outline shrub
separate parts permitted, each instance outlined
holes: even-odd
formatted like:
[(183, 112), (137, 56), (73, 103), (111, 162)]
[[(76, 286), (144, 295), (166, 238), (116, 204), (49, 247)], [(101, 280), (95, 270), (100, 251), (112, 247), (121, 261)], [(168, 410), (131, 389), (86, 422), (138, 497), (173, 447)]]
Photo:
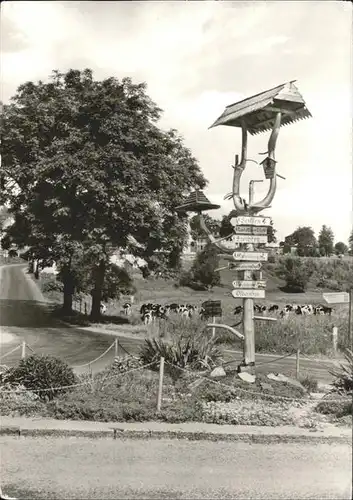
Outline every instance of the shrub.
[(310, 392), (317, 392), (318, 388), (318, 381), (312, 375), (308, 375), (303, 378), (300, 379), (301, 384)]
[(142, 366), (143, 366), (143, 362), (140, 358), (130, 355), (129, 356), (121, 357), (115, 357), (112, 367), (113, 371), (118, 371), (116, 372), (124, 373), (130, 370), (138, 368)]
[(321, 414), (328, 415), (334, 415), (337, 419), (352, 414), (352, 400), (342, 399), (342, 401), (336, 400), (331, 401), (329, 399), (321, 401), (315, 406), (315, 411)]
[(43, 356), (33, 355), (27, 358), (22, 359), (17, 367), (11, 370), (11, 372), (8, 376), (9, 383), (21, 384), (28, 389), (35, 391), (42, 389), (52, 389), (38, 392), (39, 398), (43, 400), (51, 400), (61, 392), (65, 391), (65, 389), (56, 389), (54, 388), (69, 386), (76, 383), (76, 378), (72, 368), (68, 366), (65, 362), (57, 358), (49, 356)]
[(306, 266), (305, 265), (300, 258), (292, 257), (288, 257), (284, 259), (281, 259), (279, 268), (278, 269), (278, 276), (282, 278), (286, 281), (286, 287), (288, 291), (297, 292), (303, 292), (306, 288), (312, 273), (311, 269)]
[(46, 273), (41, 273), (40, 278), (41, 285), (41, 289), (43, 293), (50, 292), (62, 292), (63, 290), (63, 284), (59, 281), (56, 278), (54, 274)]
[(194, 262), (187, 276), (192, 287), (199, 286), (203, 286), (209, 289), (220, 284), (220, 273), (215, 271), (219, 264), (218, 249), (214, 245), (208, 244), (203, 251), (197, 254)]
[(347, 363), (340, 363), (339, 368), (331, 370), (330, 372), (335, 378), (333, 384), (333, 392), (341, 394), (346, 394), (353, 395), (353, 350), (347, 349), (343, 352)]

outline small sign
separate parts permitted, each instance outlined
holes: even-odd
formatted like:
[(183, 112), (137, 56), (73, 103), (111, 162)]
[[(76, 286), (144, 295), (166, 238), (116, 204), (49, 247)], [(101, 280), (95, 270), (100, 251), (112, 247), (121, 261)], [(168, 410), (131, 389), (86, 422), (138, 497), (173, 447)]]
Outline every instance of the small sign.
[(222, 315), (221, 301), (206, 301), (202, 303), (202, 307), (204, 308), (204, 316), (211, 317), (221, 317)]
[(236, 226), (235, 231), (236, 234), (240, 234), (259, 235), (267, 235), (267, 231), (268, 231), (267, 227), (257, 226)]
[(234, 260), (245, 261), (267, 261), (268, 259), (268, 254), (265, 252), (234, 252), (232, 256)]
[(325, 293), (324, 292), (323, 297), (326, 302), (330, 304), (349, 303), (349, 293), (345, 292), (339, 292), (337, 293)]
[(231, 270), (242, 271), (247, 271), (247, 270), (251, 271), (256, 270), (260, 270), (262, 266), (261, 262), (241, 262), (237, 263), (232, 263), (230, 268)]
[(232, 286), (237, 289), (264, 289), (266, 286), (266, 281), (262, 280), (256, 281), (246, 281), (236, 280), (232, 282)]
[(255, 216), (257, 217), (245, 216), (238, 216), (240, 217), (233, 218), (231, 219), (231, 223), (237, 226), (243, 225), (262, 226), (270, 226), (271, 224), (271, 218), (269, 217), (263, 217)]
[(260, 244), (264, 243), (264, 244), (268, 243), (268, 239), (267, 236), (244, 235), (243, 235), (234, 235), (232, 239), (232, 242), (240, 244), (246, 243), (253, 244)]
[(265, 298), (265, 290), (233, 290), (231, 295), (235, 298)]

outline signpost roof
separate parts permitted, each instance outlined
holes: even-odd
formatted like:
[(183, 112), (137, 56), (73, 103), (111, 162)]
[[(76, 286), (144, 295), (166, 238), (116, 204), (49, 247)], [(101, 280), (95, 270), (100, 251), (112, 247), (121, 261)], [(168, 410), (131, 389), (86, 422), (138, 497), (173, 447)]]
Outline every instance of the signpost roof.
[(272, 128), (276, 116), (279, 111), (282, 113), (281, 120), (281, 126), (289, 124), (295, 121), (308, 118), (312, 116), (307, 108), (303, 98), (294, 84), (293, 80), (245, 99), (241, 101), (227, 106), (222, 114), (209, 128), (221, 125), (240, 127), (243, 119), (247, 125), (249, 133), (253, 135), (263, 132)]

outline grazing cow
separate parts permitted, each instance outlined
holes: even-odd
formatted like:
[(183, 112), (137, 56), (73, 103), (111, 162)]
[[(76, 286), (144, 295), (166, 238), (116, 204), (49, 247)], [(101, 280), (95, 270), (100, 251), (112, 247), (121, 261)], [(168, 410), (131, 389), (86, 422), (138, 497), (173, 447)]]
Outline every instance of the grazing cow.
[(130, 316), (132, 312), (132, 307), (131, 303), (126, 302), (123, 306), (123, 311), (126, 316)]
[(264, 313), (266, 310), (267, 309), (266, 306), (257, 304), (255, 304), (254, 307), (254, 311), (258, 313)]
[(151, 310), (149, 311), (144, 311), (142, 319), (144, 324), (147, 325), (152, 323), (153, 319), (153, 314)]
[(179, 306), (178, 312), (181, 316), (183, 318), (189, 318), (189, 310), (187, 306), (183, 304)]
[(170, 304), (169, 309), (170, 307), (170, 312), (178, 313), (179, 311), (179, 304), (175, 303), (171, 303), (173, 304)]
[(100, 312), (101, 314), (105, 314), (107, 309), (106, 305), (103, 303), (101, 303), (100, 306)]
[(313, 306), (311, 304), (308, 304), (304, 305), (300, 305), (296, 307), (295, 313), (298, 315), (309, 315), (313, 314), (314, 310)]
[(236, 306), (234, 311), (234, 315), (238, 315), (239, 314), (243, 311), (243, 307), (241, 306)]
[(268, 308), (268, 312), (277, 312), (279, 310), (279, 306), (275, 304), (272, 305)]
[(319, 305), (314, 308), (314, 314), (317, 315), (327, 315), (331, 316), (332, 312), (332, 308), (324, 305)]

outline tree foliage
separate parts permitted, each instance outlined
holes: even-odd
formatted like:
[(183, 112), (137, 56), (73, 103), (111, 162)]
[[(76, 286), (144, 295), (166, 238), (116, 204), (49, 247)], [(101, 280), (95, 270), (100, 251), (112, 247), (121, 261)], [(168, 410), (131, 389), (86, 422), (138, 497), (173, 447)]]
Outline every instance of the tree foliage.
[[(186, 235), (185, 220), (174, 212), (174, 207), (181, 204), (186, 194), (196, 187), (203, 188), (206, 182), (195, 159), (176, 130), (162, 131), (157, 124), (162, 112), (147, 94), (145, 83), (135, 84), (129, 79), (108, 78), (102, 81), (94, 80), (91, 70), (70, 70), (66, 73), (54, 71), (49, 82), (28, 82), (20, 86), (10, 104), (4, 106), (2, 129), (4, 198), (9, 202), (15, 220), (7, 239), (21, 247), (28, 245), (36, 258), (53, 259), (60, 264), (64, 283), (64, 301), (74, 292), (75, 282), (73, 261), (85, 256), (92, 264), (94, 280), (92, 314), (97, 318), (105, 278), (110, 257), (115, 248), (127, 248), (149, 262), (157, 250), (162, 250), (174, 256), (171, 260), (177, 261), (184, 244)], [(127, 239), (132, 234), (138, 245), (131, 245)], [(16, 183), (16, 191), (7, 187), (10, 180)]]
[(191, 268), (190, 272), (192, 281), (199, 284), (203, 285), (207, 288), (210, 289), (215, 286), (220, 284), (220, 273), (214, 270), (219, 266), (218, 250), (214, 245), (208, 244), (203, 251), (197, 254), (194, 262)]
[[(205, 232), (201, 229), (200, 224), (200, 216), (197, 214), (191, 218), (189, 223), (190, 227), (191, 236), (194, 240), (201, 239), (206, 237)], [(220, 229), (221, 225), (221, 221), (213, 218), (207, 214), (203, 214), (204, 219), (207, 227), (214, 236), (218, 236)]]
[(318, 244), (316, 239), (315, 234), (312, 228), (307, 226), (302, 226), (304, 227), (299, 227), (291, 234), (285, 237), (284, 244), (284, 248), (285, 254), (289, 247), (296, 246), (297, 250), (298, 256), (318, 256)]
[(349, 244), (349, 254), (352, 255), (353, 255), (353, 229), (350, 234), (348, 242)]
[(318, 239), (318, 244), (320, 252), (321, 255), (325, 256), (329, 256), (333, 254), (334, 250), (334, 236), (333, 232), (331, 228), (326, 226), (327, 225), (323, 225), (320, 231)]
[(304, 292), (306, 289), (308, 283), (313, 272), (312, 268), (304, 263), (300, 258), (294, 257), (286, 257), (280, 261), (280, 266), (278, 270), (278, 275), (286, 281), (286, 287), (288, 291), (297, 292)]
[(348, 250), (348, 246), (343, 242), (337, 242), (334, 247), (335, 253), (338, 255), (343, 255), (347, 254)]

